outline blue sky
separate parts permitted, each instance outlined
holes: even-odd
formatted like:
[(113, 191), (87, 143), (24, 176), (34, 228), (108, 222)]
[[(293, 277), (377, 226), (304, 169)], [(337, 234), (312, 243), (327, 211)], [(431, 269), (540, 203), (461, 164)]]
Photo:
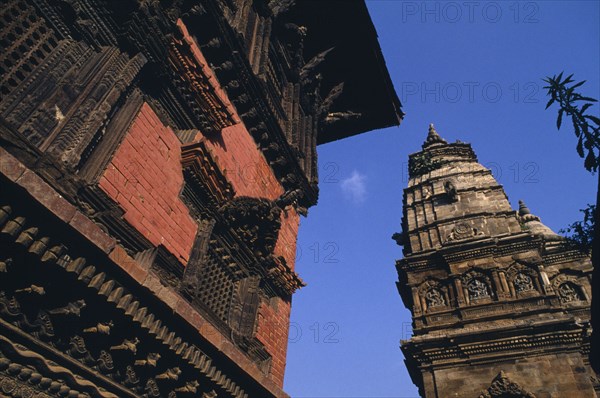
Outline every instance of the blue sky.
[[(294, 295), (285, 385), (285, 390), (294, 397), (418, 397), (405, 368), (398, 340), (410, 337), (410, 314), (404, 307), (396, 289), (395, 260), (401, 258), (401, 250), (390, 237), (400, 229), (402, 190), (407, 184), (407, 155), (418, 151), (427, 133), (428, 124), (433, 122), (441, 135), (449, 141), (461, 140), (472, 143), (481, 163), (491, 168), (515, 208), (519, 199), (525, 200), (532, 212), (555, 232), (581, 217), (578, 210), (595, 201), (596, 178), (583, 169), (583, 160), (576, 155), (574, 134), (566, 124), (559, 133), (556, 129), (556, 109), (544, 111), (546, 100), (542, 78), (563, 71), (575, 74), (575, 79), (588, 81), (581, 89), (588, 96), (600, 98), (600, 9), (598, 1), (541, 1), (457, 2), (367, 1), (393, 81), (406, 113), (401, 127), (379, 130), (319, 147), (320, 193), (319, 204), (309, 210), (309, 216), (301, 221), (297, 270), (309, 285)], [(590, 109), (598, 114), (598, 105)]]

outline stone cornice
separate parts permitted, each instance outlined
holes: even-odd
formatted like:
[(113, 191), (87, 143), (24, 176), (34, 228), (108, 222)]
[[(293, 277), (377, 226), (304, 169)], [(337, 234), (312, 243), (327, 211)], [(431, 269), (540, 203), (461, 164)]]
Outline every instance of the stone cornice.
[(475, 328), (456, 329), (450, 334), (430, 334), (414, 337), (410, 340), (402, 341), (402, 349), (405, 355), (420, 366), (454, 366), (463, 363), (485, 362), (502, 358), (517, 358), (555, 351), (581, 351), (585, 345), (589, 345), (589, 329), (571, 317), (560, 317), (555, 319), (539, 322), (532, 321), (523, 325), (512, 325), (500, 326), (483, 330), (479, 327)]

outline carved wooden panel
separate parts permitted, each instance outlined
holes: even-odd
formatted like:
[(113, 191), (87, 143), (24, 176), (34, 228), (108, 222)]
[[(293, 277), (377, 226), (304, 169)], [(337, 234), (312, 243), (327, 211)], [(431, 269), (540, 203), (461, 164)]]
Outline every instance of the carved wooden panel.
[(58, 45), (59, 38), (54, 31), (38, 13), (30, 3), (23, 0), (15, 0), (11, 1), (4, 1), (0, 10), (0, 18), (2, 25), (0, 32), (0, 64), (2, 74), (0, 78), (0, 93), (5, 97), (17, 90), (31, 72), (49, 56)]
[[(3, 96), (0, 105), (0, 115), (34, 145), (44, 151), (50, 151), (67, 166), (76, 167), (83, 153), (94, 140), (95, 134), (106, 121), (110, 112), (122, 93), (132, 81), (147, 60), (141, 54), (131, 57), (114, 47), (103, 47), (97, 50), (84, 43), (69, 39), (57, 40), (51, 29), (46, 26), (43, 18), (36, 14), (32, 7), (20, 1), (3, 15), (16, 19), (2, 29), (3, 45), (8, 46), (8, 51), (4, 53), (4, 65), (10, 72), (3, 74)], [(21, 10), (20, 14), (13, 10)]]
[[(72, 236), (59, 233), (59, 228), (44, 215), (30, 208), (29, 203), (6, 204), (3, 190), (0, 209), (0, 276), (0, 395), (22, 397), (37, 393), (46, 396), (153, 397), (184, 398), (214, 391), (220, 396), (234, 398), (265, 395), (246, 391), (229, 375), (230, 369), (217, 368), (212, 359), (188, 339), (196, 337), (181, 332), (179, 323), (163, 312), (162, 304), (136, 287), (130, 290), (130, 281), (115, 268), (108, 258), (94, 257), (94, 262), (77, 254), (91, 252), (87, 242), (83, 244)], [(22, 360), (33, 366), (25, 368), (17, 364)], [(64, 281), (71, 281), (68, 289), (64, 288)]]

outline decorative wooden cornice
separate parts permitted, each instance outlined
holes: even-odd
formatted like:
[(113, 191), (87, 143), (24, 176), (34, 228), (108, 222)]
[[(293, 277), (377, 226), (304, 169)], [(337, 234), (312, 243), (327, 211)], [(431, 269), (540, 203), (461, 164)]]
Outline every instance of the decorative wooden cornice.
[(186, 98), (189, 106), (198, 119), (205, 121), (201, 127), (204, 134), (212, 134), (220, 132), (222, 129), (235, 124), (233, 113), (228, 108), (223, 100), (216, 91), (215, 82), (210, 80), (203, 70), (203, 66), (184, 37), (183, 39), (178, 39), (174, 38), (170, 46), (169, 53), (169, 60), (173, 68), (177, 73), (183, 84), (177, 88), (184, 92), (188, 90), (193, 94)]
[(259, 260), (269, 256), (273, 251), (278, 238), (279, 230), (281, 226), (281, 209), (273, 202), (267, 199), (248, 197), (236, 197), (227, 203), (219, 210), (225, 221), (245, 243)]
[(271, 262), (272, 266), (268, 270), (266, 278), (270, 282), (279, 290), (285, 294), (290, 296), (297, 290), (307, 285), (291, 268), (290, 268), (282, 257), (274, 257)]
[[(0, 208), (0, 234), (10, 239), (13, 243), (37, 258), (45, 267), (58, 266), (74, 277), (74, 281), (96, 292), (96, 298), (111, 306), (144, 330), (147, 335), (139, 336), (139, 339), (146, 339), (150, 342), (155, 339), (180, 361), (192, 367), (201, 375), (217, 385), (231, 397), (247, 398), (247, 393), (214, 364), (206, 354), (177, 332), (172, 331), (170, 326), (151, 310), (152, 305), (144, 306), (144, 300), (111, 277), (105, 267), (99, 267), (90, 264), (86, 258), (73, 256), (67, 245), (51, 236), (46, 236), (44, 229), (31, 224), (27, 218), (13, 214), (11, 207), (7, 205)], [(72, 313), (66, 306), (55, 313)], [(4, 264), (4, 272), (11, 272), (11, 264)], [(83, 303), (80, 308), (86, 307)]]
[(206, 190), (206, 195), (205, 199), (211, 202), (216, 209), (232, 199), (234, 194), (234, 189), (220, 170), (203, 140), (200, 141), (182, 146), (181, 159), (182, 166), (185, 173), (189, 173), (189, 175), (194, 181), (198, 183), (198, 186)]
[[(307, 177), (308, 170), (304, 170), (300, 164), (296, 149), (289, 142), (275, 112), (270, 105), (266, 85), (254, 72), (248, 60), (245, 47), (239, 40), (239, 35), (222, 16), (222, 11), (217, 3), (208, 2), (202, 6), (194, 8), (184, 16), (183, 21), (186, 25), (193, 28), (192, 34), (201, 34), (205, 41), (198, 43), (207, 61), (211, 64), (221, 85), (236, 108), (240, 117), (258, 145), (285, 190), (302, 189), (303, 195), (300, 199), (301, 207), (309, 207), (316, 203), (318, 192), (315, 175), (310, 182)], [(312, 153), (304, 154), (315, 160)], [(311, 137), (307, 137), (307, 142), (313, 142)], [(313, 147), (309, 152), (315, 151)]]

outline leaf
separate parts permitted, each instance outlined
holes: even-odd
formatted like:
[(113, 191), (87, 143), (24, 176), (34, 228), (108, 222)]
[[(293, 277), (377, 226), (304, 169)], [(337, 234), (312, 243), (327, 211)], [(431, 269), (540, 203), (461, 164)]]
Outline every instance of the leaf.
[(598, 100), (590, 97), (581, 97), (581, 100), (583, 100), (591, 102), (598, 102)]
[[(578, 122), (576, 116), (575, 118), (575, 114), (572, 118), (572, 123), (575, 131), (575, 135), (578, 137), (582, 136), (581, 135), (581, 130)], [(581, 155), (582, 157), (584, 156), (582, 155)]]
[(577, 83), (571, 87), (573, 89), (581, 86), (586, 83), (586, 80), (585, 80), (583, 81), (582, 81), (578, 83)]
[(558, 113), (557, 122), (557, 129), (561, 130), (560, 129), (562, 123), (562, 119), (564, 111), (564, 110), (565, 109), (561, 108)]
[(573, 80), (570, 79), (575, 75), (573, 74), (569, 75), (565, 80), (564, 83), (567, 83)]
[(584, 157), (583, 142), (582, 138), (581, 136), (578, 140), (577, 146), (576, 148), (579, 155), (582, 159)]
[(593, 152), (591, 151), (589, 151), (587, 156), (586, 157), (584, 162), (584, 166), (588, 171), (592, 171), (593, 170), (597, 167), (596, 164), (596, 159)]
[(591, 120), (598, 125), (600, 125), (600, 118), (597, 117), (592, 115), (585, 115), (584, 117), (590, 120)]
[(546, 105), (545, 109), (548, 109), (555, 101), (555, 99), (553, 98), (551, 98)]
[(588, 108), (592, 106), (592, 104), (591, 103), (587, 103), (583, 105), (580, 112), (583, 114)]

